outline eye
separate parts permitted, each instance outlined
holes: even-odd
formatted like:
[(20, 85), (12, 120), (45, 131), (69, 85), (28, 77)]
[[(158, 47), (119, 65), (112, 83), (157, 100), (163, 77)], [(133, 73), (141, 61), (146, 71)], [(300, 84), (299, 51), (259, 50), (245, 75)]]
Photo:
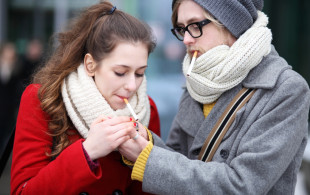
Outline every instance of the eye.
[(115, 72), (114, 72), (116, 76), (117, 76), (121, 77), (125, 75), (125, 73)]
[(139, 73), (135, 73), (136, 77), (143, 77), (144, 75), (144, 73), (140, 74)]
[(184, 35), (185, 33), (185, 29), (181, 27), (177, 27), (176, 26), (175, 31), (181, 35)]
[(197, 24), (193, 24), (189, 26), (189, 30), (192, 31), (200, 31), (199, 26)]

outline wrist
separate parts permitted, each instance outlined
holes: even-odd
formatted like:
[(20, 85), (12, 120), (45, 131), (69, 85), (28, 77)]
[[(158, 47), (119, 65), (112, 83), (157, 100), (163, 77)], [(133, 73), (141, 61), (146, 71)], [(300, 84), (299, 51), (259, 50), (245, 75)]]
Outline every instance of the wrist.
[(90, 168), (92, 171), (92, 172), (96, 172), (95, 171), (99, 165), (98, 161), (96, 160), (91, 160), (83, 145), (83, 141), (82, 143), (82, 148), (88, 164)]
[(91, 146), (87, 141), (86, 139), (82, 144), (84, 149), (87, 153), (90, 159), (93, 161), (97, 159), (97, 157), (94, 151)]

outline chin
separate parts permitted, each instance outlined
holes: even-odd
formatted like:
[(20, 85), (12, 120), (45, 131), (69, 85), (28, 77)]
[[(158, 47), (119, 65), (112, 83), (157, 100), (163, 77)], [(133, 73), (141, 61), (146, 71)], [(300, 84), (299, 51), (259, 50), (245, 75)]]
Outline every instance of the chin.
[(116, 110), (123, 109), (127, 106), (125, 104), (123, 105), (118, 104), (116, 105), (110, 105), (113, 110)]

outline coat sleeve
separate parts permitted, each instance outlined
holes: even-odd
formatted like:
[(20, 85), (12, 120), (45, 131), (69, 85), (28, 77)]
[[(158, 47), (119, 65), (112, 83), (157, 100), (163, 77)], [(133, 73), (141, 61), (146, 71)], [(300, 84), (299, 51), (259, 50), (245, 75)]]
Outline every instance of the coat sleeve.
[[(237, 148), (236, 155), (229, 163), (211, 162), (206, 163), (198, 160), (192, 160), (177, 152), (167, 150), (155, 145), (150, 154), (145, 169), (143, 180), (143, 190), (151, 193), (160, 194), (258, 194), (267, 194), (272, 187), (289, 167), (290, 163), (294, 162), (300, 165), (303, 151), (306, 144), (308, 127), (308, 117), (310, 98), (309, 88), (305, 81), (300, 77), (291, 77), (280, 83), (274, 89), (259, 115), (248, 128), (243, 135)], [(296, 179), (292, 172), (287, 179)], [(291, 186), (292, 191), (287, 194), (293, 194), (294, 186)]]
[[(76, 194), (79, 187), (83, 188), (101, 177), (101, 167), (94, 173), (90, 170), (83, 152), (82, 145), (82, 140), (78, 140), (69, 146), (54, 160), (50, 162), (50, 158), (45, 153), (49, 153), (52, 145), (52, 138), (47, 133), (47, 129), (48, 127), (46, 114), (41, 110), (39, 101), (37, 94), (39, 86), (35, 85), (31, 85), (27, 87), (22, 96), (20, 106), (17, 122), (13, 151), (13, 155), (11, 173), (11, 194)], [(73, 188), (67, 186), (69, 186), (76, 186)]]

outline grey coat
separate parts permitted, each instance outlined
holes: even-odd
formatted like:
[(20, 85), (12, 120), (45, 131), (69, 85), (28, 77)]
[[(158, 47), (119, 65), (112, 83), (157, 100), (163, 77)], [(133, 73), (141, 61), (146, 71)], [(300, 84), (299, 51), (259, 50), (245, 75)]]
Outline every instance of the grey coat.
[[(186, 89), (183, 95), (166, 144), (154, 134), (154, 146), (147, 161), (143, 181), (143, 190), (149, 192), (157, 194), (249, 194), (294, 194), (296, 179), (301, 163), (304, 150), (307, 142), (308, 126), (308, 116), (310, 100), (309, 88), (305, 80), (288, 65), (285, 60), (281, 58), (273, 48), (271, 53), (256, 67), (252, 70), (241, 84), (221, 95), (214, 107), (206, 119), (202, 112), (202, 105), (192, 99)], [(211, 162), (204, 162), (197, 160), (199, 152), (205, 140), (221, 114), (232, 99), (243, 86), (257, 89), (254, 95), (246, 105), (237, 112), (236, 118), (224, 137)]]

